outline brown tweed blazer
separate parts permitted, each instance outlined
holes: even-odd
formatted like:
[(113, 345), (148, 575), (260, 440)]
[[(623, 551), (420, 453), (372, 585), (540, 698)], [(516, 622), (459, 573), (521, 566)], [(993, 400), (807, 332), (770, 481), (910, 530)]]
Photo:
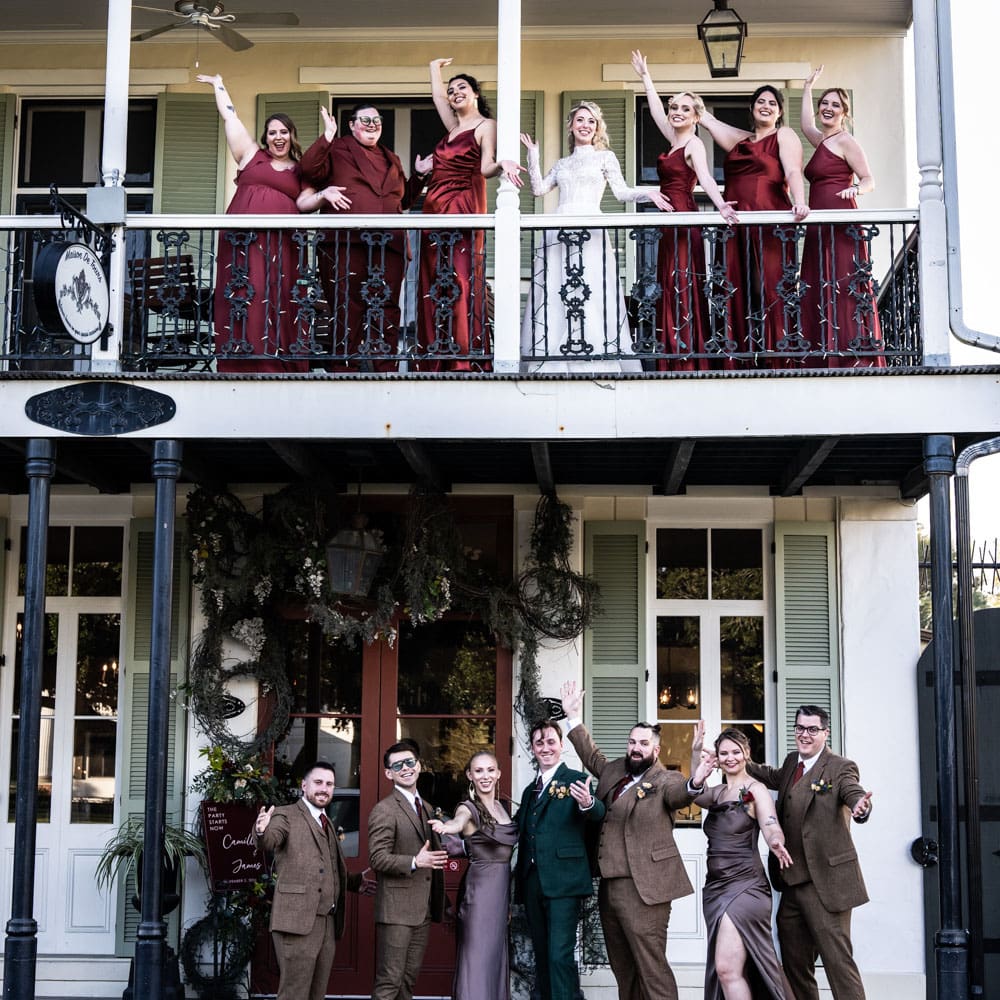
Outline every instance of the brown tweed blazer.
[[(442, 871), (421, 868), (411, 869), (413, 859), (429, 839), (432, 850), (440, 850), (440, 840), (426, 824), (426, 815), (422, 823), (405, 797), (395, 790), (376, 804), (369, 815), (368, 824), (369, 858), (371, 867), (378, 873), (375, 907), (375, 922), (419, 927), (426, 920), (429, 907), (432, 921), (441, 921), (444, 907), (444, 879)], [(433, 807), (424, 801), (425, 814), (433, 815)]]
[[(865, 794), (855, 762), (839, 756), (824, 748), (816, 763), (795, 787), (792, 782), (799, 754), (794, 751), (788, 754), (780, 769), (758, 764), (750, 764), (747, 771), (778, 793), (777, 814), (786, 836), (796, 876), (805, 869), (824, 907), (831, 912), (840, 912), (864, 904), (868, 898), (851, 832), (851, 809)], [(769, 870), (774, 887), (782, 892), (786, 886), (772, 854), (769, 859)]]
[(608, 813), (622, 811), (626, 812), (624, 845), (602, 835), (598, 858), (599, 868), (604, 868), (609, 860), (614, 860), (616, 869), (621, 867), (621, 857), (612, 853), (624, 849), (632, 879), (641, 898), (648, 904), (659, 904), (691, 894), (693, 890), (673, 835), (676, 810), (690, 803), (694, 799), (687, 791), (685, 778), (678, 772), (668, 770), (657, 760), (646, 773), (638, 786), (633, 786), (613, 804), (611, 800), (615, 786), (626, 773), (625, 757), (609, 761), (596, 745), (584, 725), (577, 725), (569, 732), (568, 739), (577, 751), (585, 768), (599, 778), (596, 794), (605, 803)]

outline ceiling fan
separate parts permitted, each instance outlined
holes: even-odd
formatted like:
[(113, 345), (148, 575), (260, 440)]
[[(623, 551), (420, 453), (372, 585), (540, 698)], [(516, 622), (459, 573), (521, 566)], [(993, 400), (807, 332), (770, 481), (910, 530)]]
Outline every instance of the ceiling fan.
[[(143, 41), (171, 30), (193, 26), (204, 30), (234, 51), (242, 51), (252, 47), (254, 43), (227, 25), (237, 21), (237, 15), (225, 13), (223, 4), (214, 0), (176, 0), (173, 10), (145, 6), (138, 4), (132, 5), (137, 9), (172, 15), (176, 20), (133, 36), (132, 41)], [(243, 13), (238, 17), (242, 26), (294, 26), (299, 24), (299, 18), (292, 12)]]

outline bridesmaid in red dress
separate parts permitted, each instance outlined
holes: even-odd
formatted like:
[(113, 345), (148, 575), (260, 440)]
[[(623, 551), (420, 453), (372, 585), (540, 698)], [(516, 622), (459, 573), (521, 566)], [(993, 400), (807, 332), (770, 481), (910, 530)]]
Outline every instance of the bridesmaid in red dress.
[[(308, 371), (308, 361), (287, 360), (295, 337), (295, 309), (292, 294), (298, 270), (298, 253), (289, 230), (279, 231), (255, 231), (251, 243), (240, 242), (251, 232), (235, 232), (236, 246), (223, 231), (219, 235), (213, 314), (215, 322), (216, 370), (220, 372), (285, 372)], [(302, 187), (299, 165), (301, 154), (293, 121), (283, 114), (272, 115), (265, 124), (260, 147), (238, 117), (220, 75), (197, 75), (198, 82), (211, 84), (224, 126), (229, 149), (238, 166), (235, 194), (225, 214), (297, 214)], [(233, 272), (234, 264), (246, 272), (246, 278)]]
[[(786, 360), (773, 357), (760, 361), (757, 356), (762, 352), (805, 350), (796, 310), (786, 313), (779, 289), (784, 290), (787, 297), (795, 293), (796, 241), (792, 227), (771, 225), (746, 227), (725, 244), (727, 277), (733, 288), (726, 321), (719, 317), (718, 326), (725, 326), (726, 337), (735, 341), (737, 352), (753, 354), (751, 366), (786, 367)], [(757, 88), (749, 101), (753, 131), (739, 129), (722, 122), (706, 111), (701, 122), (727, 154), (724, 164), (725, 198), (739, 211), (790, 211), (795, 222), (801, 222), (809, 213), (804, 191), (801, 144), (793, 129), (783, 125), (783, 97), (771, 84)], [(778, 235), (785, 229), (785, 241)]]
[[(808, 226), (803, 248), (801, 278), (804, 293), (802, 301), (803, 331), (813, 351), (824, 351), (825, 358), (810, 357), (808, 367), (886, 367), (885, 357), (874, 290), (870, 275), (870, 256), (866, 227), (840, 225)], [(805, 80), (802, 99), (802, 132), (816, 149), (805, 169), (805, 178), (810, 182), (809, 201), (810, 209), (857, 209), (856, 197), (874, 190), (874, 180), (863, 148), (847, 130), (850, 119), (849, 97), (842, 88), (828, 88), (820, 97), (817, 107), (818, 124), (812, 110), (812, 85), (822, 73), (822, 65)], [(857, 228), (857, 239), (850, 230)]]
[[(469, 371), (487, 368), (491, 344), (484, 265), (484, 232), (463, 230), (456, 242), (447, 229), (422, 233), (418, 295), (417, 340), (421, 359), (416, 364), (417, 371)], [(419, 175), (431, 173), (423, 209), (425, 214), (487, 214), (485, 178), (503, 176), (519, 187), (521, 167), (516, 162), (496, 160), (496, 126), (476, 79), (461, 73), (444, 83), (441, 70), (452, 63), (451, 57), (430, 62), (432, 98), (447, 133), (430, 156), (415, 158), (415, 168)]]
[[(659, 326), (663, 336), (662, 350), (677, 357), (658, 361), (658, 370), (704, 370), (717, 365), (707, 356), (713, 348), (704, 291), (706, 267), (701, 227), (663, 228), (658, 253), (658, 275), (661, 292)], [(674, 95), (665, 110), (649, 73), (645, 57), (637, 50), (632, 53), (632, 66), (643, 81), (652, 119), (671, 146), (670, 152), (659, 155), (657, 162), (661, 193), (667, 197), (674, 211), (694, 212), (699, 210), (694, 198), (694, 188), (698, 182), (727, 223), (734, 226), (739, 220), (731, 204), (726, 203), (709, 169), (704, 145), (696, 134), (696, 127), (705, 112), (705, 104), (699, 96), (686, 92)]]

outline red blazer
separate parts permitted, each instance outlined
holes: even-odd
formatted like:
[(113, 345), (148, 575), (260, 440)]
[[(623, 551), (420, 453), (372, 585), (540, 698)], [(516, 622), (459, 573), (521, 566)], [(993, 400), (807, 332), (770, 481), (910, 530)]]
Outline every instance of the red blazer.
[[(329, 143), (321, 134), (304, 154), (300, 165), (304, 184), (319, 190), (330, 185), (344, 187), (352, 203), (348, 214), (399, 214), (410, 205), (422, 185), (417, 177), (408, 183), (399, 157), (381, 143), (376, 147), (384, 154), (388, 162), (388, 169), (384, 172), (374, 169), (370, 159), (352, 135), (337, 136)], [(398, 252), (403, 252), (403, 243), (401, 237), (390, 244)], [(325, 201), (320, 208), (321, 213), (332, 213), (336, 210)]]

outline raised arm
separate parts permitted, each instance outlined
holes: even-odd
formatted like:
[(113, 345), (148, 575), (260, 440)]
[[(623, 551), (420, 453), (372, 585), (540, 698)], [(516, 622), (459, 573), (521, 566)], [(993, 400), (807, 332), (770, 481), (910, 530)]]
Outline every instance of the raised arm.
[(633, 50), (631, 58), (632, 67), (643, 82), (652, 119), (672, 147), (676, 142), (674, 129), (670, 124), (662, 100), (657, 92), (654, 84), (649, 73), (646, 59), (639, 50)]
[(803, 86), (801, 108), (801, 130), (811, 144), (815, 147), (819, 146), (823, 139), (823, 132), (815, 126), (815, 122), (812, 92), (812, 85), (820, 76), (824, 67), (820, 64), (806, 79)]
[(527, 151), (529, 181), (534, 197), (541, 197), (557, 186), (554, 166), (543, 179), (540, 169), (540, 156), (538, 144), (526, 133), (522, 133), (520, 138)]
[(784, 869), (792, 865), (792, 860), (785, 846), (785, 838), (777, 817), (773, 800), (764, 785), (758, 781), (754, 781), (748, 788), (753, 796), (756, 820), (768, 846), (778, 861), (780, 868)]
[(523, 183), (519, 175), (523, 169), (518, 163), (510, 160), (497, 161), (496, 156), (497, 132), (496, 120), (486, 119), (475, 128), (477, 139), (480, 145), (481, 155), (481, 172), (484, 177), (491, 178), (504, 176), (516, 186), (521, 187)]
[(740, 129), (721, 121), (707, 110), (700, 117), (699, 124), (705, 127), (712, 137), (714, 142), (723, 148), (727, 153), (739, 142), (751, 137), (752, 133), (746, 130)]
[(442, 68), (452, 63), (452, 58), (440, 58), (430, 61), (430, 68), (431, 95), (433, 102), (446, 131), (450, 132), (456, 125), (456, 115), (448, 100), (447, 89), (442, 72)]
[(468, 807), (463, 803), (457, 807), (454, 817), (447, 822), (435, 819), (429, 820), (429, 825), (433, 831), (439, 835), (458, 835), (467, 836), (474, 832), (476, 827), (472, 814)]
[(734, 203), (726, 202), (708, 166), (707, 157), (704, 145), (700, 139), (696, 137), (688, 142), (684, 149), (684, 155), (689, 166), (694, 170), (700, 184), (726, 222), (734, 225), (740, 221), (733, 207)]
[(779, 156), (792, 201), (792, 211), (796, 221), (803, 221), (810, 212), (805, 197), (802, 163), (803, 154), (800, 140), (791, 128), (784, 126), (778, 130)]
[(236, 114), (233, 104), (220, 75), (199, 74), (196, 78), (198, 82), (212, 85), (217, 107), (224, 124), (224, 128), (228, 146), (240, 169), (246, 166), (260, 148)]

